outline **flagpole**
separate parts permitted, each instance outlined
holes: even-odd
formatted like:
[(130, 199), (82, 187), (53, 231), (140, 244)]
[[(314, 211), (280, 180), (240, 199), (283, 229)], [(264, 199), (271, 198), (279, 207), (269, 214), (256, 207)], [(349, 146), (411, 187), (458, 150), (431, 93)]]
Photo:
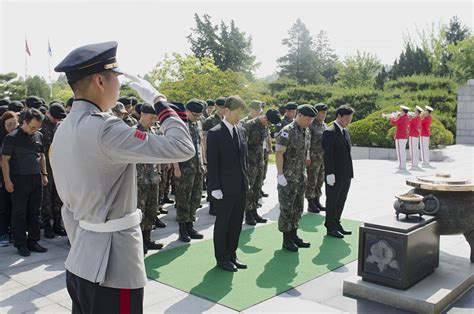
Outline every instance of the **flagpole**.
[(49, 76), (50, 94), (50, 100), (52, 100), (53, 96), (52, 86), (51, 69), (51, 65), (52, 51), (51, 49), (49, 37), (48, 38), (48, 70)]
[(26, 93), (25, 98), (28, 97), (28, 88), (27, 83), (28, 69), (28, 64), (27, 60), (28, 58), (26, 49), (27, 45), (27, 41), (26, 34), (25, 35), (25, 95)]

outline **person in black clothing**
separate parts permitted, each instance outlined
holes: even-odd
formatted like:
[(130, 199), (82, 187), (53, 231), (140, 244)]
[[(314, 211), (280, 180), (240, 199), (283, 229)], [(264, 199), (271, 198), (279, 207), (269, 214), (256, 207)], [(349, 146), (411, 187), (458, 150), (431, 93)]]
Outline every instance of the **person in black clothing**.
[(326, 180), (326, 208), (325, 225), (328, 235), (337, 238), (342, 238), (346, 235), (350, 235), (352, 231), (344, 230), (340, 221), (343, 210), (353, 176), (353, 166), (351, 156), (351, 143), (349, 133), (346, 128), (352, 120), (354, 110), (347, 105), (342, 105), (336, 109), (336, 119), (331, 127), (324, 131), (322, 138), (322, 144), (324, 152), (324, 161)]
[(217, 125), (210, 129), (207, 135), (207, 140), (208, 188), (216, 208), (216, 219), (213, 236), (215, 255), (217, 266), (227, 271), (235, 272), (239, 268), (244, 270), (248, 266), (238, 260), (236, 254), (244, 213), (246, 196), (249, 186), (247, 160), (247, 148), (245, 130), (238, 125), (241, 111), (245, 106), (245, 102), (238, 96), (230, 96), (225, 101), (224, 119)]
[(39, 210), (41, 204), (42, 190), (42, 186), (48, 184), (45, 156), (44, 151), (42, 134), (38, 131), (41, 127), (42, 122), (44, 117), (39, 110), (31, 108), (25, 111), (21, 127), (15, 130), (6, 136), (3, 144), (2, 155), (2, 170), (4, 178), (6, 190), (11, 193), (12, 205), (12, 231), (14, 239), (14, 246), (18, 248), (18, 253), (22, 256), (30, 256), (30, 251), (39, 252), (46, 252), (47, 249), (38, 244), (40, 237)]

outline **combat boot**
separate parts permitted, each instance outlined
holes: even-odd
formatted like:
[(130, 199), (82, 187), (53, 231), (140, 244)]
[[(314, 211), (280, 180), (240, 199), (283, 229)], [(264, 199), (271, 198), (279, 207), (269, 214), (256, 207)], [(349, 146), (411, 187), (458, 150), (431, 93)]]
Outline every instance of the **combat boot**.
[(44, 222), (44, 234), (45, 238), (46, 238), (50, 239), (55, 237), (55, 235), (52, 227), (49, 220), (48, 220)]
[(158, 217), (156, 217), (155, 224), (156, 228), (165, 228), (167, 226), (166, 223), (162, 222)]
[(302, 248), (308, 248), (310, 247), (310, 243), (308, 242), (306, 242), (302, 239), (298, 237), (297, 233), (297, 229), (293, 229), (291, 232), (293, 237), (294, 243), (295, 243), (297, 247)]
[(163, 244), (159, 243), (156, 242), (151, 240), (151, 230), (145, 230), (142, 232), (144, 245), (146, 247), (147, 251), (150, 250), (158, 250), (163, 248)]
[(192, 239), (203, 239), (204, 236), (196, 231), (193, 227), (193, 222), (187, 222), (186, 224), (188, 236)]
[(318, 207), (316, 205), (314, 201), (314, 199), (307, 198), (309, 199), (307, 199), (308, 203), (308, 212), (317, 213), (321, 212), (320, 211)]
[(282, 248), (292, 252), (296, 252), (298, 251), (298, 247), (295, 243), (293, 238), (292, 235), (291, 231), (289, 232), (284, 232), (283, 235), (283, 241)]
[(190, 242), (191, 238), (190, 239), (189, 235), (187, 231), (187, 228), (186, 223), (179, 223), (179, 240), (183, 242)]
[(267, 219), (265, 219), (259, 215), (258, 214), (256, 210), (253, 210), (252, 213), (256, 222), (259, 223), (266, 223), (267, 221)]
[(66, 236), (67, 234), (64, 228), (62, 227), (60, 219), (55, 219), (53, 225), (53, 231), (56, 235), (61, 236)]
[(252, 226), (255, 226), (257, 223), (253, 214), (253, 211), (247, 210), (245, 212), (245, 223)]
[(320, 201), (319, 197), (317, 197), (313, 199), (315, 204), (319, 209), (321, 211), (325, 211), (326, 209), (320, 202)]

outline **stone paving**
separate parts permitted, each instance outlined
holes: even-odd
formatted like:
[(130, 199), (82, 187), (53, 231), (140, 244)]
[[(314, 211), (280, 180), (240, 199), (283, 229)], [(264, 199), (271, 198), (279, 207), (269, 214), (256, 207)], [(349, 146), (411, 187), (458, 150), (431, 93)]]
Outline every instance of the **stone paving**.
[[(64, 261), (69, 248), (66, 237), (40, 241), (50, 250), (45, 254), (33, 253), (30, 257), (24, 258), (20, 257), (12, 246), (0, 248), (0, 313), (68, 313), (71, 309), (71, 302), (65, 287)], [(400, 172), (395, 169), (397, 162), (385, 160), (354, 160), (355, 175), (346, 205), (343, 217), (362, 221), (366, 221), (395, 212), (392, 207), (395, 194), (407, 192), (410, 188), (404, 184), (407, 176), (447, 172), (455, 176), (474, 178), (474, 146), (454, 145), (445, 149), (446, 159), (442, 162), (433, 163), (434, 168), (413, 172)], [(357, 262), (353, 262), (338, 269), (247, 309), (243, 312), (262, 312), (365, 313), (406, 313), (406, 311), (365, 300), (342, 296), (342, 284), (344, 279), (357, 274)], [(145, 313), (163, 313), (237, 312), (228, 308), (155, 281), (149, 280), (145, 290)], [(263, 200), (262, 215), (272, 221), (277, 221), (279, 211), (276, 187), (276, 167), (270, 164), (264, 190), (271, 195)], [(177, 240), (177, 226), (173, 205), (168, 205), (170, 212), (161, 218), (168, 224), (167, 228), (153, 231), (152, 237), (165, 243), (166, 250), (183, 244)], [(469, 246), (462, 235), (441, 237), (441, 251), (469, 260)], [(454, 303), (446, 312), (450, 313), (474, 313), (474, 289), (471, 290)], [(207, 204), (203, 201), (203, 207), (198, 212), (197, 229), (204, 233), (206, 239), (211, 239), (214, 217), (208, 214)], [(310, 248), (316, 252), (317, 248)]]

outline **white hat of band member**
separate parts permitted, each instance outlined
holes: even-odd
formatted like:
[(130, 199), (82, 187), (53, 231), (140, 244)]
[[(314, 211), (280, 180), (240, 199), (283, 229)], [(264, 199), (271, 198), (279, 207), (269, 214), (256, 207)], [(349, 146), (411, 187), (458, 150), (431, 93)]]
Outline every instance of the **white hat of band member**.
[(419, 106), (414, 107), (417, 109), (415, 110), (418, 110), (420, 112), (424, 111), (422, 110), (424, 109)]
[(406, 110), (406, 111), (410, 110), (410, 108), (404, 105), (400, 105), (400, 107), (402, 110)]
[(432, 110), (433, 112), (433, 108), (429, 106), (428, 107), (426, 104), (425, 109), (431, 112)]

